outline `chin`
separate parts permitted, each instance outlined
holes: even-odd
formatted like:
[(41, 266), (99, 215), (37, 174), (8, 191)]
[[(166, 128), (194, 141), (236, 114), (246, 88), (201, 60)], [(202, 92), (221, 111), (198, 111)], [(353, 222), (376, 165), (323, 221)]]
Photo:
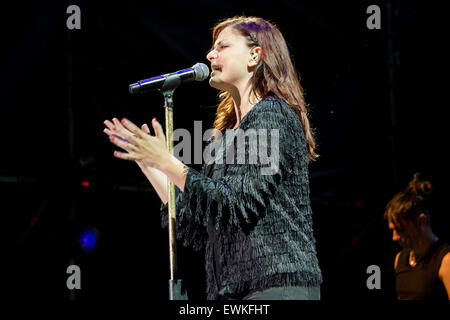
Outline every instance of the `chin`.
[(219, 90), (226, 90), (225, 88), (225, 84), (222, 82), (215, 79), (211, 77), (209, 80), (209, 82), (210, 86)]
[(400, 240), (400, 242), (399, 243), (402, 248), (407, 249), (411, 249), (412, 247), (411, 242), (406, 240)]

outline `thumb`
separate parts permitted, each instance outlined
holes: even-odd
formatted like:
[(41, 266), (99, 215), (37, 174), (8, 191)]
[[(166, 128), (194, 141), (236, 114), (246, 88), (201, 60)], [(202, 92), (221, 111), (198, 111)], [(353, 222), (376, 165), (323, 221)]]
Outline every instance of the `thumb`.
[(164, 132), (161, 125), (160, 124), (156, 119), (155, 117), (152, 121), (152, 126), (155, 132), (155, 136), (158, 137), (164, 137)]

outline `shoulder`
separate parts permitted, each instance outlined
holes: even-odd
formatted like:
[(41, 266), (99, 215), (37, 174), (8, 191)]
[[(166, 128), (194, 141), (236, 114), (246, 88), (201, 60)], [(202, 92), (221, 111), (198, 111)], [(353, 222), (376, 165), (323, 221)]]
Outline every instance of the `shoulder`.
[(270, 96), (265, 98), (255, 105), (255, 114), (262, 113), (273, 113), (283, 115), (289, 117), (297, 116), (292, 107), (283, 100), (275, 96)]
[(255, 105), (250, 111), (248, 115), (248, 127), (263, 125), (270, 127), (279, 128), (288, 127), (292, 129), (297, 128), (301, 128), (301, 123), (299, 118), (293, 108), (280, 98), (271, 96), (265, 98)]
[(450, 252), (447, 252), (444, 256), (442, 260), (441, 265), (445, 263), (446, 264), (449, 266), (450, 266)]
[(445, 277), (449, 277), (450, 275), (450, 252), (447, 252), (442, 258), (439, 270), (439, 277), (442, 279), (445, 275)]
[(397, 254), (395, 258), (394, 265), (394, 270), (399, 271), (397, 270), (405, 268), (405, 266), (409, 266), (409, 260), (410, 250), (405, 248), (402, 248)]
[(449, 258), (448, 257), (450, 254), (450, 245), (444, 242), (438, 241), (438, 244), (437, 242), (435, 248), (433, 251), (433, 256), (440, 262), (444, 260), (447, 257), (448, 260)]
[(445, 243), (441, 244), (439, 249), (438, 250), (438, 257), (441, 262), (441, 266), (444, 265), (450, 267), (450, 245), (449, 245)]

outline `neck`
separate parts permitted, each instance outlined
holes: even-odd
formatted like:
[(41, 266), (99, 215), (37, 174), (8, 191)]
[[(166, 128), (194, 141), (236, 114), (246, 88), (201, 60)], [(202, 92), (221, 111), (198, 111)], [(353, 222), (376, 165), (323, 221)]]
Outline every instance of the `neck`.
[(239, 85), (231, 90), (230, 91), (233, 101), (235, 110), (236, 118), (236, 123), (234, 128), (237, 128), (240, 123), (242, 119), (260, 99), (257, 98), (252, 91), (251, 79), (241, 85)]
[(416, 261), (425, 255), (428, 251), (431, 245), (438, 240), (437, 236), (429, 229), (424, 233), (423, 233), (418, 237), (416, 239), (412, 245), (412, 254), (414, 257)]

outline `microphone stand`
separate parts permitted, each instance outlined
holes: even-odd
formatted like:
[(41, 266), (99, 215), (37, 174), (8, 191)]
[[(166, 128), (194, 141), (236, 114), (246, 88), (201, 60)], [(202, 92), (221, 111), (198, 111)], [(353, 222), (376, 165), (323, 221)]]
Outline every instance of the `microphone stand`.
[[(169, 243), (170, 274), (169, 287), (169, 300), (187, 300), (187, 295), (182, 285), (182, 280), (175, 278), (177, 270), (176, 241), (176, 218), (175, 187), (173, 182), (167, 179), (168, 201), (168, 221)], [(166, 134), (166, 146), (169, 153), (173, 155), (173, 107), (174, 109), (173, 95), (176, 88), (181, 84), (181, 78), (177, 75), (169, 75), (164, 84), (160, 90), (164, 98)]]

